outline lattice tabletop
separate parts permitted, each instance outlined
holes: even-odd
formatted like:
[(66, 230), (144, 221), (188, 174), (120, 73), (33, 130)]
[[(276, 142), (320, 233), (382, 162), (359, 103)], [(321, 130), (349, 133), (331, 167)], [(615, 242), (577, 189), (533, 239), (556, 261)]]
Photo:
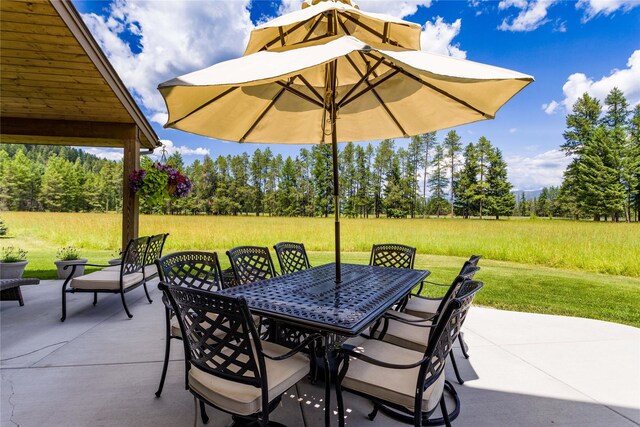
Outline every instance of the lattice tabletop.
[(332, 263), (285, 275), (249, 284), (223, 290), (223, 294), (244, 297), (252, 311), (264, 316), (301, 324), (315, 329), (333, 332), (350, 336), (356, 335), (429, 275), (430, 271), (347, 264), (342, 264), (342, 283), (335, 284), (335, 264)]

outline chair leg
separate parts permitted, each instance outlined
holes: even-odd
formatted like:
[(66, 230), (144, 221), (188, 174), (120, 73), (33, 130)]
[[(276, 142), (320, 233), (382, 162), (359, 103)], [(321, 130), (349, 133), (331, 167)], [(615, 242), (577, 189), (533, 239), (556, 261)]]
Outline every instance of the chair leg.
[(380, 408), (380, 406), (378, 403), (374, 402), (373, 401), (374, 406), (373, 411), (367, 415), (368, 419), (372, 421), (375, 419)]
[(201, 416), (203, 424), (208, 424), (209, 420), (209, 418), (206, 412), (205, 405), (203, 401), (201, 400), (199, 401), (200, 407)]
[(132, 318), (133, 316), (130, 312), (127, 306), (125, 299), (125, 295), (123, 291), (120, 292), (120, 293), (123, 306), (126, 313), (129, 318)]
[(464, 382), (465, 381), (461, 378), (453, 352), (450, 352), (450, 357), (452, 364), (452, 365), (458, 382), (461, 386)]
[(150, 298), (150, 296), (148, 292), (146, 281), (143, 283), (143, 287), (147, 298), (150, 304), (151, 303), (154, 301)]
[(447, 427), (451, 427), (449, 416), (446, 405), (445, 398), (445, 394), (443, 393), (440, 400), (440, 406), (442, 413), (444, 421), (444, 423)]
[(62, 311), (61, 322), (64, 322), (66, 318), (66, 288), (68, 280), (63, 283), (62, 290)]
[(170, 321), (170, 314), (169, 309), (165, 306), (165, 318), (166, 328), (165, 341), (166, 339), (165, 348), (165, 352), (162, 372), (160, 382), (158, 389), (155, 393), (156, 397), (160, 397), (163, 387), (165, 381), (170, 353), (171, 328)]
[(466, 343), (463, 338), (462, 332), (460, 332), (458, 336), (458, 340), (461, 347), (462, 352), (465, 358), (468, 359), (469, 357), (469, 355), (467, 351), (468, 347), (466, 344)]
[(17, 298), (18, 298), (19, 306), (24, 306), (24, 302), (20, 286), (19, 286), (14, 290), (16, 290)]
[(94, 292), (94, 296), (93, 303), (94, 307), (97, 303), (97, 292)]

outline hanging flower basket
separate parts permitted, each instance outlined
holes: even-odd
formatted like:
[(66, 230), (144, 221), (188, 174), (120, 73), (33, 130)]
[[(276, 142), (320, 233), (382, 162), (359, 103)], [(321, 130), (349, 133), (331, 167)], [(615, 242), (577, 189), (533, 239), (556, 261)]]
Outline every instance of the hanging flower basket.
[(130, 174), (129, 179), (130, 188), (141, 196), (153, 203), (160, 203), (165, 201), (170, 198), (182, 198), (187, 197), (192, 189), (192, 182), (188, 177), (172, 166), (157, 162), (152, 164), (149, 168), (145, 169), (135, 170)]

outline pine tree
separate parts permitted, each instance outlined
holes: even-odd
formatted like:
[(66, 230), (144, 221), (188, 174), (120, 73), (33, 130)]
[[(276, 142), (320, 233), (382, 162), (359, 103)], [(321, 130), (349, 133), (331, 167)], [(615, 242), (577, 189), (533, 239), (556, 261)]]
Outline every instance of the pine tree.
[(445, 152), (443, 146), (437, 145), (434, 152), (434, 156), (432, 160), (432, 172), (428, 182), (432, 195), (430, 204), (438, 217), (446, 212), (448, 207), (448, 203), (445, 198), (447, 184)]
[(331, 211), (333, 190), (332, 169), (332, 153), (331, 146), (327, 144), (313, 146), (311, 151), (313, 159), (313, 169), (312, 173), (315, 196), (315, 213), (321, 216), (327, 217)]
[(377, 219), (383, 211), (383, 196), (384, 182), (385, 178), (389, 173), (394, 152), (394, 141), (386, 139), (380, 142), (376, 150), (373, 165), (373, 180), (374, 202), (374, 211)]
[(474, 189), (473, 187), (474, 198), (474, 202), (477, 203), (479, 216), (482, 220), (484, 206), (487, 196), (488, 187), (487, 178), (490, 162), (490, 158), (492, 151), (492, 147), (490, 141), (483, 136), (480, 138), (476, 147), (478, 171), (478, 179)]
[(451, 130), (446, 136), (443, 142), (443, 147), (445, 151), (446, 161), (446, 165), (450, 178), (449, 192), (450, 210), (451, 215), (454, 216), (454, 190), (453, 192), (455, 174), (458, 163), (457, 157), (460, 153), (462, 149), (461, 139), (455, 130)]
[(640, 221), (640, 104), (635, 106), (629, 126), (629, 135), (626, 152), (627, 153), (628, 183), (630, 198), (630, 204), (635, 212), (635, 221)]
[(598, 100), (589, 96), (586, 92), (576, 102), (572, 108), (572, 113), (567, 116), (566, 120), (567, 130), (562, 134), (566, 142), (560, 146), (566, 155), (580, 154), (582, 146), (591, 138), (593, 133), (599, 122), (599, 118), (601, 111), (601, 106)]
[[(623, 209), (626, 221), (630, 222), (630, 206), (628, 194), (630, 191), (630, 166), (628, 161), (627, 148), (627, 129), (629, 121), (629, 117), (628, 103), (623, 94), (617, 87), (614, 87), (607, 96), (604, 103), (607, 108), (607, 110), (602, 120), (609, 133), (609, 139), (612, 146), (612, 166), (616, 168), (618, 172), (618, 180), (625, 188), (625, 196), (623, 204)], [(615, 221), (619, 220), (617, 211), (614, 215)]]
[(407, 216), (410, 208), (410, 201), (406, 198), (402, 188), (402, 182), (399, 158), (395, 155), (391, 160), (391, 164), (387, 172), (385, 179), (385, 184), (383, 193), (384, 197), (382, 201), (387, 217), (392, 218), (403, 218)]
[(476, 146), (470, 142), (465, 148), (463, 155), (463, 164), (461, 169), (457, 174), (457, 178), (454, 182), (454, 206), (464, 218), (468, 218), (475, 213), (474, 193), (477, 185), (478, 165)]
[(425, 207), (423, 211), (423, 219), (426, 214), (426, 207), (427, 201), (426, 192), (427, 188), (428, 168), (431, 164), (430, 157), (433, 148), (436, 144), (436, 132), (431, 132), (420, 135), (421, 144), (423, 157), (422, 156), (421, 164), (423, 167), (423, 200)]
[(503, 158), (500, 150), (497, 148), (489, 151), (489, 164), (486, 181), (487, 185), (487, 192), (486, 205), (487, 211), (490, 215), (494, 215), (498, 220), (500, 216), (510, 216), (515, 208), (515, 196), (511, 192), (512, 186), (507, 177), (507, 165)]

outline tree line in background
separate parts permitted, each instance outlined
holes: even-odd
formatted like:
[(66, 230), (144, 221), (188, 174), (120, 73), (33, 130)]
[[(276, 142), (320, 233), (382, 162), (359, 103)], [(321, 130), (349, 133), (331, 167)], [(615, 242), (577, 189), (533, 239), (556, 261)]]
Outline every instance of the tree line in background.
[[(577, 101), (568, 117), (562, 150), (572, 157), (561, 186), (545, 188), (534, 198), (526, 198), (522, 192), (517, 201), (507, 177), (506, 165), (501, 152), (484, 137), (465, 146), (454, 129), (438, 142), (435, 132), (412, 137), (407, 147), (396, 147), (394, 140), (384, 140), (377, 144), (344, 144), (339, 154), (341, 213), (348, 217), (417, 217), (430, 215), (485, 216), (529, 216), (604, 219), (638, 221), (640, 212), (640, 105), (631, 110), (622, 92), (614, 88), (604, 101), (604, 110), (597, 100), (585, 94)], [(269, 148), (256, 150), (251, 156), (247, 154), (210, 157), (185, 165), (179, 153), (175, 153), (165, 160), (187, 174), (195, 184), (189, 197), (156, 204), (142, 198), (140, 210), (144, 213), (200, 214), (226, 215), (329, 216), (334, 212), (331, 149), (330, 145), (316, 145), (309, 149), (303, 148), (296, 157), (274, 155)], [(31, 211), (116, 211), (122, 208), (122, 163), (98, 158), (81, 150), (67, 147), (1, 144), (0, 152), (0, 209)], [(153, 161), (143, 157), (142, 167), (148, 167)]]
[[(461, 139), (455, 131), (450, 131), (440, 144), (434, 132), (413, 137), (406, 148), (396, 148), (394, 140), (383, 140), (378, 145), (345, 143), (339, 155), (341, 203), (341, 213), (348, 217), (411, 217), (431, 215), (492, 216), (498, 217), (512, 215), (516, 204), (501, 152), (483, 137), (463, 148)], [(165, 160), (189, 175), (195, 186), (189, 197), (158, 204), (141, 199), (141, 212), (149, 213), (236, 215), (243, 214), (290, 216), (328, 216), (334, 212), (331, 149), (330, 145), (318, 145), (303, 150), (295, 157), (276, 155), (268, 148), (256, 150), (251, 157), (247, 154), (212, 157), (207, 156), (186, 166), (178, 152)], [(122, 163), (98, 158), (81, 150), (67, 147), (2, 144), (0, 148), (0, 208), (9, 210), (78, 212), (83, 211), (112, 211), (121, 209), (122, 187)], [(143, 157), (142, 168), (150, 166), (151, 160)]]

